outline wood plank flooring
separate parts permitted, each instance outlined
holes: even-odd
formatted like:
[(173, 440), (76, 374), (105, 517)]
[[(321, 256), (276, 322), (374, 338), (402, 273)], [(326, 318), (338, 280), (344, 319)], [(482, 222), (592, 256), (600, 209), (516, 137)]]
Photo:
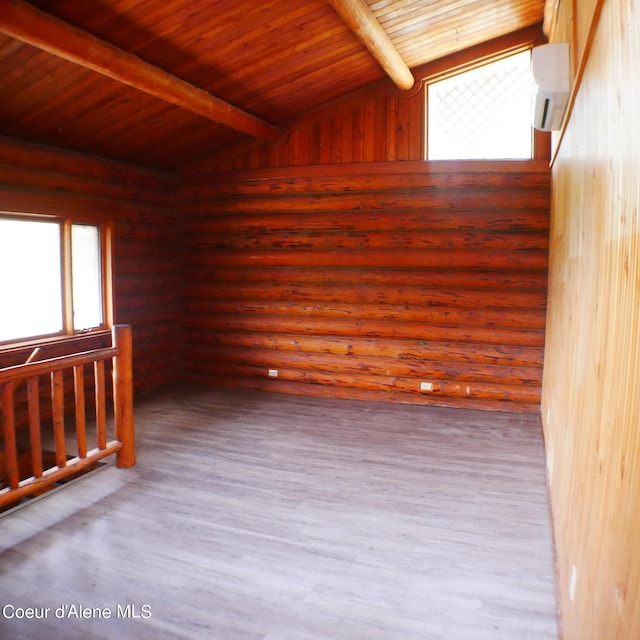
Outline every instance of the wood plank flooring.
[[(177, 388), (143, 398), (136, 406), (138, 465), (129, 471), (107, 467), (0, 519), (0, 637), (4, 640), (76, 639), (365, 640), (549, 640), (557, 638), (552, 554), (542, 444), (537, 416), (209, 389)], [(49, 608), (45, 619), (17, 619), (25, 607)]]

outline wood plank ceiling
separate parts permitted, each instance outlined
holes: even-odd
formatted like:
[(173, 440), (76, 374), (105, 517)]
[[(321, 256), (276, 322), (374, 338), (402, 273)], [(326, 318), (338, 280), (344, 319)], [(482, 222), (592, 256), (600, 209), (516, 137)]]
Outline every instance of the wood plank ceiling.
[[(254, 116), (285, 130), (288, 119), (385, 77), (385, 71), (335, 9), (333, 0), (102, 0), (33, 0), (31, 5), (146, 62)], [(247, 136), (240, 132), (10, 36), (0, 32), (0, 134), (164, 169), (177, 169)], [(542, 21), (544, 0), (366, 0), (367, 5), (409, 68)], [(18, 0), (0, 0), (0, 15), (13, 6), (24, 4)]]

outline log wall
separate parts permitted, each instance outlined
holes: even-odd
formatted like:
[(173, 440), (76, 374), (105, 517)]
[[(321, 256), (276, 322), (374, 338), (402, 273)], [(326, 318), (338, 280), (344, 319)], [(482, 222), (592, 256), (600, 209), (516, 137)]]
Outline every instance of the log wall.
[[(549, 193), (548, 163), (532, 162), (406, 162), (265, 170), (219, 174), (214, 182), (206, 178), (182, 188), (180, 198), (185, 216), (184, 369), (188, 381), (305, 394), (534, 412), (539, 404), (544, 339)], [(421, 381), (433, 385), (432, 391), (420, 390)], [(269, 370), (277, 370), (278, 377), (270, 377)]]
[[(178, 370), (180, 273), (176, 266), (179, 262), (180, 248), (174, 205), (176, 181), (171, 175), (134, 166), (0, 138), (0, 210), (11, 212), (60, 215), (87, 222), (115, 221), (114, 256), (115, 322), (133, 325), (134, 341), (134, 384), (137, 389), (146, 389), (174, 380)], [(22, 354), (12, 351), (0, 356), (0, 366), (13, 364)], [(50, 348), (44, 355), (55, 354)]]
[[(572, 3), (579, 13), (579, 51), (587, 51), (586, 65), (580, 60), (577, 97), (553, 166), (553, 196), (550, 247), (549, 308), (542, 408), (558, 569), (558, 596), (563, 640), (640, 639), (640, 557), (637, 550), (640, 537), (640, 255), (640, 84), (640, 12), (626, 0)], [(599, 15), (593, 29), (584, 26)]]

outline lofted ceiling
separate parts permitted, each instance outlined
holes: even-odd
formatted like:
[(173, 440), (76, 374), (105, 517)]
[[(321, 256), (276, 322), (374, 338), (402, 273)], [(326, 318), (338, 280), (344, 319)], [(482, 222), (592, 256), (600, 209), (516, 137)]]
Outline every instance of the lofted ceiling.
[[(386, 71), (367, 46), (357, 28), (338, 10), (353, 3), (339, 0), (91, 0), (34, 0), (29, 4), (19, 0), (0, 0), (0, 135), (27, 140), (164, 169), (177, 169), (251, 135), (273, 139), (286, 130), (287, 121), (303, 112), (386, 77)], [(352, 0), (364, 5), (405, 65), (412, 68), (491, 39), (542, 22), (544, 0)], [(153, 68), (162, 97), (83, 65), (51, 51), (51, 42), (40, 44), (33, 39), (53, 40), (53, 47), (72, 48), (77, 33), (79, 39), (95, 37), (108, 44), (114, 66), (142, 63), (144, 73)], [(257, 135), (202, 114), (211, 106), (220, 114), (231, 109), (230, 122), (252, 127), (251, 118), (256, 119)], [(24, 12), (27, 36), (18, 35), (2, 21), (14, 10)], [(196, 112), (175, 97), (179, 95), (206, 100), (201, 89), (218, 102)], [(37, 22), (52, 15), (71, 36), (59, 36), (43, 22), (38, 31)], [(162, 70), (180, 84), (166, 85)], [(138, 57), (122, 64), (123, 52)]]

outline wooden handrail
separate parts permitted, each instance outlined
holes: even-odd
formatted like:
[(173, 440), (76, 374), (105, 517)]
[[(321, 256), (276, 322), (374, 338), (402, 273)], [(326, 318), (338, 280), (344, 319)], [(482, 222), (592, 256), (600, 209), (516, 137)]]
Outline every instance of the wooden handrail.
[[(20, 499), (88, 467), (108, 455), (115, 454), (118, 468), (135, 466), (135, 454), (133, 408), (132, 351), (132, 331), (129, 325), (115, 325), (112, 330), (112, 346), (13, 366), (0, 369), (0, 392), (7, 487), (0, 490), (0, 507), (13, 504)], [(28, 422), (32, 476), (25, 479), (19, 468), (16, 432), (17, 426), (14, 397), (16, 390), (26, 380), (27, 386)], [(40, 438), (41, 420), (39, 399), (40, 387), (39, 376), (50, 376), (51, 405), (56, 465), (44, 470)], [(84, 365), (93, 365), (96, 412), (96, 429), (97, 447), (87, 452), (85, 409)], [(72, 372), (75, 415), (75, 426), (78, 456), (67, 460), (67, 443), (65, 431), (65, 395), (64, 370)], [(105, 362), (112, 358), (113, 400), (113, 421), (115, 440), (107, 441), (107, 400), (105, 384)]]
[(75, 366), (92, 363), (95, 361), (105, 360), (118, 355), (119, 351), (118, 347), (108, 347), (104, 348), (92, 350), (66, 356), (62, 356), (25, 364), (14, 365), (0, 369), (0, 384), (15, 382), (34, 376), (43, 375)]

